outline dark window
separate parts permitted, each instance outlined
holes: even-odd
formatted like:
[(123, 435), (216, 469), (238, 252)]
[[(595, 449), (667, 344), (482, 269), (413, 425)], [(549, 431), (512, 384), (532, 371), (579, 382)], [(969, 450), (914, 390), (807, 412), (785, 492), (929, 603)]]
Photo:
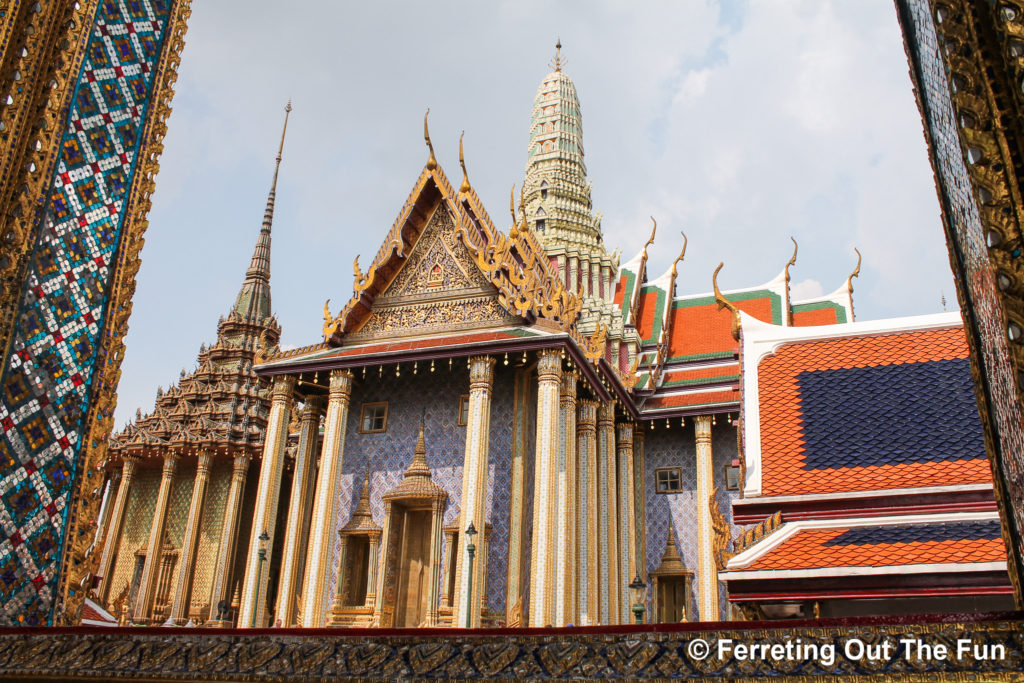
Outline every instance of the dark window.
[(725, 486), (726, 490), (733, 491), (739, 490), (740, 486), (740, 474), (738, 462), (734, 461), (735, 463), (725, 466)]
[(469, 404), (469, 394), (460, 396), (457, 423), (460, 426), (464, 426), (468, 424)]
[(674, 493), (682, 491), (681, 476), (681, 468), (663, 468), (655, 470), (656, 493)]

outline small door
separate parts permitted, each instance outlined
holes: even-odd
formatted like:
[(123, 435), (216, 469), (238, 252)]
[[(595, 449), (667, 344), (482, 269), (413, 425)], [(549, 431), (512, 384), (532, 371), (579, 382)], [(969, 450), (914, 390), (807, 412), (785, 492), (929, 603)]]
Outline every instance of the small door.
[(657, 621), (661, 623), (678, 623), (686, 620), (687, 596), (687, 590), (688, 576), (659, 576), (658, 581), (658, 590)]
[(431, 512), (427, 510), (406, 510), (402, 516), (401, 553), (399, 563), (396, 606), (394, 627), (419, 627), (426, 619), (429, 591)]

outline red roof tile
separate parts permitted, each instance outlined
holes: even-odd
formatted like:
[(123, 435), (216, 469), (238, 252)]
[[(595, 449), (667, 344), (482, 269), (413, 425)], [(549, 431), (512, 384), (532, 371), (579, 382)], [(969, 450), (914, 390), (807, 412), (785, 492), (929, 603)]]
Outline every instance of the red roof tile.
[(835, 308), (817, 308), (819, 309), (806, 310), (802, 311), (798, 310), (793, 310), (792, 314), (793, 322), (793, 326), (813, 326), (834, 324), (838, 323), (837, 312)]
[[(675, 303), (672, 311), (671, 336), (669, 343), (669, 359), (699, 357), (731, 354), (737, 343), (732, 334), (732, 314), (727, 309), (719, 310), (714, 302), (689, 306), (685, 301)], [(773, 323), (772, 300), (766, 296), (735, 302), (739, 309), (765, 322)]]
[(738, 382), (740, 371), (738, 362), (730, 362), (708, 367), (672, 369), (667, 371), (662, 382), (662, 388), (674, 386), (728, 382)]

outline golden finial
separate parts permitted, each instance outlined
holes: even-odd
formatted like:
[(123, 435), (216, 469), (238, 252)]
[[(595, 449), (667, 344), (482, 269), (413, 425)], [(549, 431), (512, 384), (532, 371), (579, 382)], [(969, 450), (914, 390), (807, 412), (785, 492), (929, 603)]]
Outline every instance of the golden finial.
[(648, 247), (652, 245), (654, 241), (657, 227), (657, 223), (653, 216), (650, 216), (653, 223), (652, 232), (649, 239), (648, 239), (643, 248), (643, 257), (645, 261), (647, 257), (647, 251)]
[(521, 229), (525, 231), (528, 227), (525, 203), (525, 182), (520, 188), (519, 210), (521, 214)]
[(430, 109), (428, 108), (426, 111), (424, 118), (424, 138), (429, 150), (429, 156), (427, 164), (427, 169), (432, 170), (437, 167), (437, 163), (429, 133), (428, 124), (428, 117)]
[(510, 214), (512, 218), (512, 226), (509, 232), (509, 237), (514, 240), (518, 237), (518, 232), (517, 221), (515, 213), (515, 186), (513, 183), (510, 193)]
[(464, 131), (460, 134), (459, 149), (459, 162), (463, 173), (463, 177), (459, 192), (464, 194), (470, 190), (470, 186), (464, 158), (463, 143)]
[(684, 240), (684, 244), (681, 251), (679, 255), (675, 260), (672, 265), (671, 272), (671, 276), (673, 285), (676, 277), (677, 271), (677, 264), (682, 261), (683, 261), (685, 256), (688, 240), (684, 232), (681, 231), (681, 235), (683, 236)]
[(791, 266), (795, 265), (797, 257), (798, 249), (798, 245), (795, 239), (792, 237), (790, 238), (794, 245), (794, 251), (792, 256), (787, 263), (784, 270), (785, 278), (786, 283), (788, 284), (790, 280), (789, 269)]
[(733, 319), (731, 332), (734, 339), (739, 340), (740, 319), (738, 308), (732, 303), (726, 299), (719, 288), (717, 281), (717, 277), (724, 264), (721, 262), (714, 272), (713, 277), (713, 289), (716, 303), (718, 304), (718, 310), (725, 308), (729, 309), (733, 315)]
[(549, 63), (549, 65), (554, 71), (559, 72), (566, 62), (560, 55), (561, 45), (559, 37), (556, 43), (556, 54), (552, 62)]
[(862, 261), (861, 254), (857, 248), (854, 248), (855, 254), (856, 252), (858, 258), (856, 267), (854, 271), (848, 276), (847, 283), (846, 282), (848, 291), (852, 293), (853, 289), (852, 283), (852, 279), (859, 276)]

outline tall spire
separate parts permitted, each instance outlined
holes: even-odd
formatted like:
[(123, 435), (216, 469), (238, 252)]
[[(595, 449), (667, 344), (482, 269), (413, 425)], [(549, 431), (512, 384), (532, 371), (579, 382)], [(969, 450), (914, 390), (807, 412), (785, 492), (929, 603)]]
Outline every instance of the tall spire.
[(249, 267), (234, 307), (234, 311), (245, 319), (257, 323), (271, 315), (270, 276), (271, 233), (276, 194), (276, 187), (282, 156), (288, 120), (292, 108), (290, 99), (285, 109), (286, 113), (277, 155), (272, 183), (268, 196), (262, 225)]

